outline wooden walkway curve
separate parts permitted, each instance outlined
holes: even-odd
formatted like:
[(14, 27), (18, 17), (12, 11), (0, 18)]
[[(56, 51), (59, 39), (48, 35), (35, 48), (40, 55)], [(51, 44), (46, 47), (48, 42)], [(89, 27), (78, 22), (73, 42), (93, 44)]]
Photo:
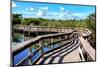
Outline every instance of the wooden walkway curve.
[[(35, 63), (38, 64), (46, 64), (59, 63), (72, 62), (77, 62), (81, 61), (79, 54), (78, 45), (79, 47), (79, 40), (74, 40), (72, 43), (68, 44), (63, 47), (62, 47), (59, 49), (53, 51), (44, 55), (44, 57), (43, 57), (37, 62)], [(78, 42), (78, 43), (77, 44), (77, 42)]]
[(83, 50), (88, 53), (89, 53), (90, 59), (91, 57), (94, 61), (96, 58), (95, 53), (96, 55), (95, 49), (94, 49), (90, 46), (89, 42), (82, 37), (79, 37), (80, 40), (82, 44)]
[[(18, 44), (18, 45), (12, 48), (12, 54), (13, 58), (15, 56), (24, 50), (28, 48), (29, 48), (29, 55), (16, 64), (13, 65), (29, 65), (44, 64), (60, 63), (73, 62), (89, 61), (94, 61), (96, 60), (95, 55), (95, 49), (93, 49), (90, 45), (90, 44), (87, 39), (88, 39), (91, 34), (91, 32), (87, 29), (86, 28), (84, 33), (82, 33), (82, 31), (78, 29), (73, 29), (72, 31), (72, 29), (68, 32), (69, 31), (65, 32), (65, 31), (69, 29), (56, 29), (53, 31), (57, 30), (56, 31), (60, 32), (60, 33), (45, 35), (37, 36), (37, 37), (23, 42)], [(53, 49), (48, 50), (50, 51), (44, 52), (44, 45), (43, 45), (46, 40), (50, 42), (48, 45), (49, 47), (49, 45), (53, 46)], [(32, 51), (31, 46), (34, 44), (38, 44), (38, 48), (34, 51)], [(38, 52), (40, 52), (40, 55), (34, 60), (32, 60), (32, 56), (33, 56)], [(57, 43), (63, 44), (55, 48), (54, 45), (54, 44), (58, 44)], [(50, 27), (50, 29), (48, 28), (49, 29), (44, 31), (47, 31), (51, 29)], [(54, 39), (58, 40), (56, 41), (56, 43)], [(33, 31), (32, 28), (31, 31)], [(42, 28), (41, 31), (43, 31)], [(24, 63), (28, 62), (27, 63), (27, 64)], [(62, 32), (60, 31), (63, 30)], [(85, 37), (86, 39), (83, 38)], [(54, 29), (53, 27), (52, 29)], [(39, 32), (39, 29), (38, 30)]]

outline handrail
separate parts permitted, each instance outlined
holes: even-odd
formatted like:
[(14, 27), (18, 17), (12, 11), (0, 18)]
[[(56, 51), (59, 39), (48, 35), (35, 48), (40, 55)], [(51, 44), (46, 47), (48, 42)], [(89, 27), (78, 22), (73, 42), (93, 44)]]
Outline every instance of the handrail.
[(13, 29), (18, 30), (29, 31), (34, 32), (35, 31), (39, 31), (44, 32), (42, 31), (51, 32), (68, 32), (74, 30), (74, 29), (65, 28), (65, 27), (58, 28), (52, 27), (43, 27), (31, 26), (14, 26)]
[[(12, 56), (14, 56), (16, 55), (22, 51), (30, 47), (35, 44), (41, 42), (43, 39), (51, 39), (51, 38), (60, 37), (60, 36), (66, 36), (66, 35), (73, 34), (73, 32), (78, 32), (79, 33), (77, 30), (72, 30), (68, 32), (63, 32), (63, 33), (49, 34), (49, 35), (41, 35), (41, 36), (38, 36), (32, 39), (28, 40), (18, 44), (18, 45), (16, 45), (16, 47), (12, 48)], [(82, 46), (85, 52), (90, 56), (91, 59), (95, 60), (95, 50), (90, 45), (88, 41), (87, 41), (83, 38), (84, 37), (84, 35), (80, 34), (79, 40), (81, 41), (82, 44)], [(32, 52), (34, 54), (36, 53), (36, 51), (38, 51), (41, 50), (41, 48), (43, 49), (42, 43), (41, 45), (39, 45), (40, 48), (38, 48), (34, 52)], [(90, 36), (92, 34), (91, 31), (88, 30), (88, 29), (85, 29), (90, 34), (85, 36)], [(18, 64), (20, 64), (21, 62), (25, 61), (30, 55), (23, 59), (22, 61), (20, 61)], [(43, 53), (41, 55), (43, 55)], [(37, 59), (39, 59), (37, 58)], [(40, 28), (41, 28), (41, 27)], [(50, 28), (51, 28), (51, 27)], [(81, 33), (81, 32), (80, 33)], [(36, 60), (36, 59), (35, 59)]]
[[(37, 48), (34, 52), (33, 50), (32, 54), (30, 54), (23, 59), (15, 65), (20, 65), (24, 63), (26, 61), (27, 61), (28, 58), (31, 58), (29, 57), (35, 55), (37, 51), (38, 51), (43, 47), (41, 47)], [(44, 52), (44, 54), (48, 54), (47, 53), (57, 49), (62, 47), (63, 46), (64, 46), (74, 40), (76, 39), (70, 39), (70, 41), (65, 43), (65, 44), (62, 45), (58, 47), (52, 49), (46, 52)], [(41, 55), (42, 57), (42, 54), (31, 63), (34, 64)], [(57, 43), (58, 43), (62, 41), (66, 41), (68, 39), (63, 39), (65, 40), (57, 41)]]
[[(52, 34), (40, 36), (37, 36), (36, 38), (26, 41), (25, 41), (19, 44), (24, 44), (22, 45), (17, 45), (14, 49), (13, 47), (12, 52), (13, 54), (18, 52), (18, 53), (22, 50), (32, 45), (31, 44), (31, 43), (35, 44), (36, 43), (40, 40), (44, 38), (50, 38), (60, 36), (63, 34), (64, 35), (65, 34), (66, 36), (66, 34), (74, 32), (74, 30), (73, 30), (70, 32), (64, 33)], [(90, 35), (91, 33), (88, 29), (84, 29), (88, 31), (89, 31)], [(82, 36), (84, 37), (83, 34)], [(83, 28), (82, 27), (82, 29), (83, 29)], [(29, 46), (29, 44), (30, 44), (30, 45)]]
[(82, 36), (80, 37), (79, 38), (81, 42), (81, 44), (85, 52), (86, 53), (87, 53), (92, 60), (95, 60), (95, 49), (92, 48), (87, 40), (85, 40)]
[[(83, 28), (78, 28), (80, 29), (76, 28), (76, 31), (77, 29), (79, 33), (80, 32), (83, 37), (87, 37), (91, 35), (92, 33), (89, 29)], [(82, 30), (87, 32), (85, 36), (83, 31), (82, 33)], [(88, 33), (88, 34), (87, 35), (87, 33)]]
[(52, 38), (65, 35), (71, 34), (73, 31), (72, 32), (64, 33), (51, 34), (47, 35), (38, 36), (30, 40), (25, 41), (21, 43), (18, 45), (15, 46), (17, 47), (12, 48), (12, 54), (13, 56), (19, 53), (25, 49), (33, 45), (34, 44), (35, 44), (40, 40), (50, 38)]
[(32, 55), (36, 54), (37, 50), (38, 52), (41, 47), (40, 47), (38, 48), (34, 51), (32, 52), (34, 53), (30, 54), (23, 59), (21, 61), (16, 64), (16, 65), (20, 65), (21, 63), (25, 61), (29, 58), (31, 57), (29, 56), (34, 56)]
[(42, 28), (53, 28), (60, 29), (58, 28), (63, 29), (72, 29), (70, 28), (74, 29), (77, 27), (72, 27), (74, 28), (70, 27), (57, 27), (45, 26), (36, 26), (24, 25), (14, 25), (14, 27), (29, 27)]
[[(38, 30), (37, 31), (44, 31), (45, 28), (45, 31), (49, 31), (49, 32), (68, 32), (74, 30), (74, 31), (81, 31), (82, 32), (82, 29), (83, 31), (89, 32), (84, 34), (84, 32), (82, 33), (83, 37), (87, 37), (87, 36), (90, 36), (92, 33), (89, 29), (86, 29), (86, 28), (70, 28), (70, 27), (59, 27), (59, 28), (56, 28), (56, 27), (47, 27), (47, 26), (29, 26), (27, 25), (27, 26), (23, 26), (23, 25), (16, 25), (16, 26), (14, 26), (14, 29), (18, 29), (18, 28), (22, 30), (22, 29), (28, 28), (31, 31), (32, 31), (31, 28), (33, 28), (34, 31)], [(22, 27), (20, 28), (20, 27)], [(21, 29), (21, 28), (23, 28)], [(35, 29), (34, 29), (35, 28)]]

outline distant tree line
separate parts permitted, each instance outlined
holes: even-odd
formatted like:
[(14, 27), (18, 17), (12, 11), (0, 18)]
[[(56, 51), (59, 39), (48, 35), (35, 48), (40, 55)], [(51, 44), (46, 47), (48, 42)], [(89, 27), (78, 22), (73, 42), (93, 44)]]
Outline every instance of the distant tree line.
[(95, 13), (90, 14), (86, 19), (75, 20), (77, 19), (63, 20), (59, 20), (51, 19), (37, 18), (23, 18), (21, 14), (12, 14), (12, 19), (13, 17), (12, 22), (12, 24), (16, 25), (17, 24), (28, 25), (32, 24), (30, 25), (37, 26), (44, 26), (57, 27), (75, 27), (80, 28), (80, 27), (84, 28), (88, 28), (94, 30), (96, 30), (96, 26), (95, 17), (96, 17)]
[(92, 42), (92, 46), (95, 48), (96, 48), (95, 43), (96, 45), (96, 13), (91, 13), (89, 16), (88, 15), (86, 19), (75, 20), (77, 19), (62, 20), (49, 19), (39, 18), (22, 18), (24, 17), (20, 14), (12, 14), (12, 24), (14, 25), (18, 24), (27, 25), (40, 26), (55, 27), (57, 28), (62, 27), (78, 28), (86, 28), (91, 30), (93, 34), (92, 35), (92, 40), (91, 38)]

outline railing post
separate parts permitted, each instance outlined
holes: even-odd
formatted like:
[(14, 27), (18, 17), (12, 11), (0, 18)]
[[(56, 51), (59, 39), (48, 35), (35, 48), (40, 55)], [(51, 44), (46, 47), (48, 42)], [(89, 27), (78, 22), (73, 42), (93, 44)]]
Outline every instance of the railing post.
[(61, 36), (59, 36), (59, 42), (61, 40)]
[[(32, 65), (32, 56), (30, 56), (30, 58), (28, 60), (29, 65)], [(29, 47), (29, 55), (32, 55), (32, 49), (33, 48)]]
[(30, 38), (31, 27), (29, 25), (29, 38), (27, 39), (31, 39)]
[(51, 27), (49, 27), (50, 29), (50, 33), (51, 31)]
[(52, 39), (51, 37), (51, 43), (55, 42), (54, 41), (53, 37)]
[(64, 34), (66, 31), (66, 29), (64, 29)]
[(25, 25), (24, 28), (23, 32), (24, 36), (24, 42), (26, 40), (25, 35)]
[(85, 59), (83, 55), (83, 51), (84, 53), (82, 45), (80, 42), (79, 51), (81, 58), (82, 61), (85, 61)]
[(14, 63), (14, 56), (12, 54), (11, 62), (11, 66), (14, 67), (15, 66)]
[(67, 37), (68, 41), (70, 38), (70, 34), (68, 34)]
[(40, 42), (39, 40), (39, 45), (41, 48), (41, 52), (44, 58), (44, 52), (43, 47), (44, 47), (42, 43), (42, 39)]
[[(55, 42), (54, 41), (54, 38), (51, 38), (51, 43)], [(54, 45), (53, 43), (53, 47), (54, 49)]]
[(60, 33), (62, 33), (62, 29), (60, 29)]
[(71, 33), (70, 36), (71, 40), (73, 37), (73, 33)]
[[(63, 40), (62, 39), (60, 35), (59, 37), (59, 41)], [(62, 42), (60, 42), (60, 45), (62, 45)]]
[(65, 39), (67, 39), (67, 35), (65, 35)]

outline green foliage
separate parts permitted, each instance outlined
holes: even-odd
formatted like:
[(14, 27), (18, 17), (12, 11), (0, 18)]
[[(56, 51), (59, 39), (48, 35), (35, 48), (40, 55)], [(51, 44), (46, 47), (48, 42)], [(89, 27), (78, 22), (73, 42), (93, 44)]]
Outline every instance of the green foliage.
[[(61, 27), (76, 28), (86, 28), (91, 30), (93, 34), (92, 35), (92, 40), (91, 38), (92, 45), (95, 49), (95, 45), (96, 41), (95, 42), (96, 38), (96, 20), (95, 22), (96, 18), (96, 14), (94, 13), (93, 13), (91, 14), (85, 19), (75, 20), (77, 19), (64, 20), (60, 20), (50, 19), (36, 18), (22, 18), (22, 15), (20, 14), (13, 14), (13, 24), (18, 24), (27, 25), (38, 26), (53, 27), (57, 28)], [(13, 40), (16, 41), (21, 41), (19, 40), (20, 36), (15, 37), (15, 35)], [(35, 48), (38, 48), (38, 45), (34, 45), (31, 47)]]
[(25, 25), (29, 25), (32, 21), (32, 19), (30, 18), (25, 18), (21, 20), (21, 24)]
[(87, 25), (90, 30), (91, 28), (92, 33), (91, 44), (91, 45), (95, 50), (96, 48), (96, 13), (93, 13), (89, 15), (86, 20)]
[(23, 39), (22, 35), (20, 34), (17, 35), (13, 34), (13, 42), (21, 42)]
[(12, 14), (12, 24), (20, 24), (21, 22), (22, 15), (20, 14)]
[(59, 20), (51, 19), (37, 18), (22, 18), (22, 15), (20, 14), (13, 14), (13, 23), (16, 24), (20, 24), (18, 23), (25, 25), (39, 26), (43, 26), (52, 27), (60, 28), (58, 27), (64, 27), (77, 28), (86, 28), (90, 29), (95, 30), (96, 28), (95, 15), (96, 17), (95, 13), (90, 14), (86, 19), (75, 20), (77, 19), (65, 20)]
[(34, 44), (30, 47), (32, 48), (36, 48), (34, 49), (39, 48), (39, 45), (38, 44)]
[(42, 18), (37, 18), (39, 19), (35, 18), (23, 18), (22, 20), (22, 24), (27, 25), (31, 25), (29, 24), (36, 25), (40, 25), (43, 20)]
[(96, 17), (95, 13), (93, 13), (89, 15), (86, 20), (87, 25), (89, 29), (96, 30), (96, 23), (95, 19), (96, 21)]

